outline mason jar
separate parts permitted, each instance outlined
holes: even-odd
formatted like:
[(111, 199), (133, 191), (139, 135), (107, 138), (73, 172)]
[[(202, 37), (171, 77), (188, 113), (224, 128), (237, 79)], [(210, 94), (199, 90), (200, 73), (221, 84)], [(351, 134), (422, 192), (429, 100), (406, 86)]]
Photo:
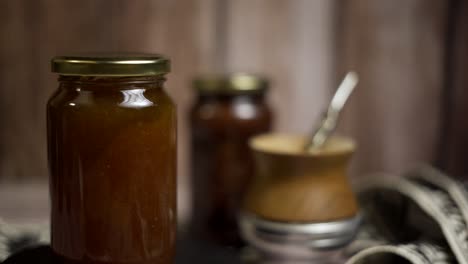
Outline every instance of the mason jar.
[(193, 202), (191, 232), (196, 238), (222, 245), (236, 247), (242, 245), (237, 225), (237, 216), (244, 193), (253, 174), (253, 161), (248, 145), (249, 138), (255, 135), (269, 131), (272, 126), (272, 112), (266, 101), (266, 94), (268, 90), (268, 83), (266, 79), (256, 75), (239, 74), (200, 76), (194, 80), (194, 87), (196, 91), (196, 100), (190, 112), (191, 136), (191, 158)]
[(136, 264), (157, 263), (166, 264), (173, 263), (176, 225), (176, 112), (174, 103), (164, 90), (165, 75), (170, 69), (169, 60), (159, 55), (137, 54), (97, 54), (95, 55), (63, 56), (52, 58), (52, 71), (59, 74), (59, 86), (48, 102), (47, 109), (48, 141), (48, 156), (50, 172), (51, 220), (51, 244), (54, 252), (63, 263), (129, 263)]

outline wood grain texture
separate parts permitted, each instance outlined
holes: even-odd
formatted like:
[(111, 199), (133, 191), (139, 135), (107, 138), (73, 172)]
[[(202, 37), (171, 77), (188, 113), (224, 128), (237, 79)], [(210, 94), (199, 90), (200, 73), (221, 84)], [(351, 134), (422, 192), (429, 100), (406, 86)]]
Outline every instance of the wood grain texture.
[(420, 162), (433, 162), (439, 140), (441, 104), (440, 96), (443, 88), (446, 20), (447, 1), (439, 0), (428, 1), (424, 0), (353, 0), (340, 2), (340, 20), (338, 24), (338, 36), (337, 79), (342, 77), (345, 71), (352, 69), (360, 73), (360, 83), (343, 116), (341, 131), (356, 138), (359, 147), (355, 159), (353, 174), (362, 174), (377, 171), (400, 172)]
[(333, 8), (332, 1), (322, 0), (313, 1), (301, 0), (294, 1), (270, 0), (241, 0), (229, 2), (228, 22), (227, 61), (226, 68), (230, 71), (246, 71), (262, 73), (272, 79), (271, 101), (276, 115), (276, 129), (282, 131), (302, 133), (310, 130), (313, 122), (323, 107), (330, 91), (333, 50), (332, 40), (333, 34)]
[(466, 73), (468, 65), (468, 1), (454, 0), (452, 3), (450, 13), (451, 29), (448, 37), (450, 38), (448, 42), (449, 45), (447, 54), (448, 58), (446, 82), (446, 88), (450, 89), (446, 95), (446, 108), (447, 106), (445, 127), (446, 131), (444, 140), (441, 145), (440, 166), (450, 174), (465, 180), (468, 179), (468, 165), (467, 161), (468, 153), (468, 124), (467, 120), (468, 106), (468, 76)]

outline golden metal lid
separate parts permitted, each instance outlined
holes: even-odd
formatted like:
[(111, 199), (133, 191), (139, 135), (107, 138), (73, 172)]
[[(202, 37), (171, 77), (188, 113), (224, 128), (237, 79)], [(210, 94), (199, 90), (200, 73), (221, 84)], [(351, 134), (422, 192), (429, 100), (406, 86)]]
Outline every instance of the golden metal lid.
[(168, 73), (170, 70), (170, 60), (158, 54), (141, 54), (123, 53), (111, 54), (104, 53), (100, 54), (89, 54), (65, 56), (56, 56), (51, 61), (51, 71), (63, 75), (96, 76), (137, 76), (158, 75)]
[(234, 74), (227, 74), (225, 75), (221, 74), (203, 75), (198, 77), (194, 79), (193, 84), (194, 88), (200, 93), (205, 94), (237, 94), (256, 93), (264, 91), (268, 88), (269, 84), (267, 80), (263, 77), (254, 74), (238, 73)]

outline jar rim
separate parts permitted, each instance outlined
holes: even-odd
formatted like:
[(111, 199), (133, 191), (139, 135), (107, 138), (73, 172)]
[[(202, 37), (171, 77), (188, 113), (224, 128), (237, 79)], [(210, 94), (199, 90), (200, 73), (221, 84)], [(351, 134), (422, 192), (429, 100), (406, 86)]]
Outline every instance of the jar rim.
[(327, 141), (327, 143), (321, 151), (314, 153), (305, 152), (303, 149), (307, 140), (306, 136), (302, 135), (279, 133), (264, 133), (266, 134), (261, 134), (254, 137), (249, 140), (249, 144), (250, 148), (257, 152), (266, 153), (279, 156), (302, 157), (310, 158), (331, 157), (353, 153), (356, 148), (356, 144), (354, 140), (350, 138), (342, 136), (334, 135)]
[(134, 53), (90, 53), (88, 54), (82, 54), (59, 56), (52, 58), (51, 63), (51, 71), (63, 75), (86, 76), (137, 76), (160, 75), (170, 72), (170, 59), (158, 54)]

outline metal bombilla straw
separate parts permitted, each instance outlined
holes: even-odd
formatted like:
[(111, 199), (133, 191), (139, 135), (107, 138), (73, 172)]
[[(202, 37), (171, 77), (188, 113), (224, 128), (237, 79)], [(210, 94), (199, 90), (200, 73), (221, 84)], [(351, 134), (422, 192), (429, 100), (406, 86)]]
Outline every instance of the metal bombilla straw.
[(321, 119), (319, 124), (307, 142), (304, 147), (306, 152), (315, 153), (320, 150), (328, 139), (335, 129), (339, 118), (339, 115), (345, 104), (356, 86), (358, 82), (358, 75), (353, 71), (347, 73), (345, 77), (339, 86), (332, 99), (325, 114), (323, 119)]

